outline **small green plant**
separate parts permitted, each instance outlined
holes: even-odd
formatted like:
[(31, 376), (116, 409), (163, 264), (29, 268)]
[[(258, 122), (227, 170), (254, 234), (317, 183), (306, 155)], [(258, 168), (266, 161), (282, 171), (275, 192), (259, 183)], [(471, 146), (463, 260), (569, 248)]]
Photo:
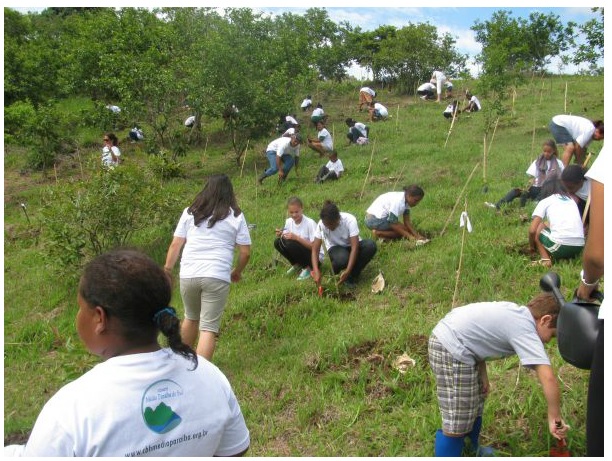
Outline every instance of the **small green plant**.
[(175, 155), (170, 155), (168, 151), (160, 148), (159, 153), (148, 156), (148, 166), (155, 176), (160, 179), (169, 179), (183, 176), (182, 164), (176, 160)]

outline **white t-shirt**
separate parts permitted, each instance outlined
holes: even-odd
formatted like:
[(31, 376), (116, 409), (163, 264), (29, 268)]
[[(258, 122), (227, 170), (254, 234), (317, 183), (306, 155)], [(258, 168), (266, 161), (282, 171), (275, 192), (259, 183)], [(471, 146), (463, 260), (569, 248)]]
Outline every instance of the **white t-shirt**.
[(266, 152), (276, 152), (277, 157), (281, 157), (284, 155), (299, 155), (299, 150), (300, 146), (298, 143), (295, 147), (290, 145), (291, 141), (290, 137), (282, 136), (274, 140), (266, 147)]
[(38, 417), (22, 456), (84, 457), (103, 456), (123, 457), (128, 456), (157, 456), (161, 457), (196, 456), (200, 457), (233, 455), (244, 451), (250, 445), (250, 437), (239, 405), (227, 379), (217, 367), (199, 356), (197, 369), (190, 371), (193, 364), (166, 348), (154, 352), (113, 357), (98, 365), (74, 381), (61, 388), (46, 404)]
[(592, 140), (592, 137), (595, 131), (595, 127), (592, 121), (584, 117), (562, 114), (564, 115), (558, 115), (553, 117), (552, 122), (567, 129), (572, 138), (579, 144), (581, 148), (585, 148)]
[(199, 226), (195, 226), (193, 216), (187, 213), (188, 208), (184, 209), (173, 236), (186, 239), (180, 262), (180, 278), (188, 278), (207, 277), (214, 278), (231, 283), (231, 271), (235, 245), (251, 245), (251, 240), (246, 220), (243, 213), (236, 217), (230, 207), (230, 214), (222, 220), (216, 222), (212, 228), (208, 228), (208, 220), (202, 222)]
[(432, 83), (436, 82), (436, 86), (437, 94), (440, 94), (442, 91), (442, 87), (444, 84), (446, 80), (446, 78), (445, 74), (441, 71), (434, 71), (432, 75), (431, 81)]
[(391, 222), (398, 222), (407, 211), (409, 213), (410, 208), (406, 203), (405, 192), (401, 192), (389, 192), (382, 194), (376, 198), (366, 211), (366, 213), (374, 216), (379, 219), (387, 219)]
[(337, 228), (332, 231), (325, 226), (321, 219), (317, 224), (315, 232), (315, 238), (322, 240), (325, 247), (328, 250), (334, 246), (350, 247), (350, 238), (355, 236), (359, 237), (359, 230), (357, 220), (353, 215), (345, 212), (340, 212), (340, 222)]
[(324, 110), (321, 108), (315, 108), (312, 113), (311, 116), (312, 117), (323, 116), (324, 114)]
[(196, 117), (194, 116), (190, 116), (184, 121), (184, 125), (188, 127), (192, 127), (195, 122)]
[(599, 182), (604, 185), (605, 168), (606, 160), (604, 157), (604, 149), (602, 146), (602, 149), (593, 163), (587, 172), (586, 171), (585, 177)]
[(299, 124), (296, 119), (292, 116), (291, 115), (287, 115), (285, 118), (286, 122), (288, 122), (294, 125), (298, 125)]
[(388, 111), (386, 107), (379, 103), (375, 103), (374, 105), (374, 109), (379, 113), (382, 118), (387, 118), (388, 116)]
[(335, 172), (339, 178), (340, 174), (344, 171), (344, 168), (341, 160), (339, 158), (334, 162), (330, 160), (326, 163), (326, 167), (331, 173), (331, 171)]
[[(104, 146), (102, 150), (102, 165), (109, 167), (113, 167), (119, 164), (119, 160), (121, 155), (120, 149), (116, 146)], [(117, 157), (117, 161), (113, 160), (111, 153), (111, 149), (113, 154)]]
[(312, 105), (312, 100), (307, 98), (305, 98), (302, 102), (300, 107), (303, 108), (310, 107), (308, 106)]
[(121, 108), (115, 105), (107, 105), (106, 108), (110, 110), (112, 112), (117, 114), (121, 112)]
[(504, 301), (474, 303), (452, 309), (436, 326), (432, 332), (440, 342), (452, 355), (457, 360), (470, 366), (486, 359), (497, 359), (516, 354), (523, 366), (544, 365), (550, 365), (550, 361), (546, 353), (544, 345), (538, 335), (534, 318), (527, 307)]
[(356, 122), (354, 126), (354, 127), (358, 129), (362, 136), (367, 138), (367, 133), (366, 128), (367, 128), (365, 124), (361, 122)]
[[(530, 165), (526, 172), (526, 174), (535, 178), (534, 186), (541, 186), (546, 176), (547, 175), (541, 175), (540, 171), (537, 168), (537, 159), (530, 164)], [(557, 166), (557, 170), (560, 178), (560, 176), (564, 168), (563, 162), (560, 159), (556, 158)], [(547, 160), (547, 164), (546, 173), (550, 172), (552, 165), (552, 160)]]
[(584, 232), (581, 217), (576, 202), (570, 197), (558, 194), (554, 194), (539, 201), (532, 215), (532, 218), (537, 216), (544, 220), (548, 221), (550, 230), (550, 238), (553, 242), (565, 245), (576, 246), (584, 246)]
[[(282, 234), (290, 233), (295, 234), (311, 242), (314, 242), (315, 234), (316, 224), (314, 220), (302, 214), (302, 221), (298, 224), (290, 217), (286, 219)], [(321, 247), (319, 259), (322, 261), (324, 253)]]
[(454, 111), (454, 105), (451, 103), (452, 104), (448, 104), (443, 113), (444, 114), (448, 114), (452, 115)]
[(481, 106), (480, 102), (477, 97), (473, 95), (470, 99), (470, 101), (469, 102), (474, 104), (478, 109), (479, 110), (481, 110)]
[(326, 149), (330, 151), (333, 150), (333, 141), (331, 135), (327, 129), (323, 128), (322, 130), (318, 132), (317, 136), (319, 140)]
[(293, 127), (289, 128), (282, 134), (282, 137), (290, 137), (295, 134), (295, 128)]
[(362, 87), (360, 90), (360, 92), (364, 92), (369, 94), (374, 97), (376, 96), (376, 94), (374, 90), (368, 87)]
[(424, 83), (417, 88), (417, 91), (432, 91), (436, 89), (436, 86), (430, 82), (425, 82), (427, 83)]

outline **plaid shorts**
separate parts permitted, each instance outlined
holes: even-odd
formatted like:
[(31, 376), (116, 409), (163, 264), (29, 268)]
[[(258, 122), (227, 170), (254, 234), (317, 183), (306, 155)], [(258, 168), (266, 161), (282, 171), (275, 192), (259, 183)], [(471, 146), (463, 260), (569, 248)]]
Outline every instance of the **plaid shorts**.
[(477, 365), (470, 365), (457, 361), (444, 347), (432, 333), (429, 339), (428, 351), (430, 364), (436, 378), (438, 402), (442, 419), (442, 427), (444, 432), (448, 434), (466, 434), (471, 432), (475, 419), (482, 414), (484, 405), (485, 395), (481, 392), (482, 387)]

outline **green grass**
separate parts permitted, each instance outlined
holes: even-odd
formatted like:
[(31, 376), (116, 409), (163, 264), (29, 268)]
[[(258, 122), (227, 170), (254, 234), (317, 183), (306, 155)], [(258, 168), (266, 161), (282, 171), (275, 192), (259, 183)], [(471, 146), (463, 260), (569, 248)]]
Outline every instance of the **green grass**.
[[(513, 108), (510, 99), (493, 135), (496, 116), (486, 114), (490, 101), (480, 95), (484, 111), (457, 119), (445, 148), (450, 123), (442, 117), (443, 106), (381, 91), (379, 96), (393, 117), (388, 121), (371, 124), (371, 145), (346, 147), (344, 118), (365, 119), (357, 110), (357, 93), (333, 94), (321, 100), (330, 118), (329, 128), (347, 172), (339, 181), (314, 184), (312, 179), (325, 160), (303, 147), (298, 177), (293, 170), (285, 184), (279, 185), (272, 176), (259, 187), (255, 179), (268, 165), (262, 152), (272, 137), (251, 142), (243, 167), (229, 154), (229, 143), (214, 143), (190, 152), (184, 160), (186, 177), (166, 183), (166, 193), (181, 197), (185, 207), (201, 188), (206, 175), (221, 171), (230, 175), (247, 220), (257, 226), (252, 230), (252, 257), (240, 283), (232, 286), (214, 361), (231, 381), (252, 435), (252, 456), (432, 456), (434, 432), (440, 424), (433, 379), (427, 360), (427, 338), (435, 323), (451, 309), (456, 289), (456, 305), (485, 300), (507, 300), (524, 303), (538, 291), (543, 268), (529, 267), (527, 232), (532, 203), (522, 210), (514, 203), (499, 214), (483, 206), (483, 201), (497, 201), (511, 187), (527, 184), (525, 171), (548, 136), (547, 125), (552, 116), (565, 111), (599, 119), (603, 114), (603, 79), (590, 77), (554, 77), (518, 88)], [(46, 179), (38, 174), (20, 175), (19, 149), (9, 146), (5, 156), (5, 441), (18, 439), (28, 433), (43, 404), (55, 391), (98, 361), (82, 348), (73, 327), (77, 278), (60, 278), (45, 255), (37, 218), (41, 191), (57, 181), (52, 172)], [(286, 199), (293, 194), (303, 198), (306, 214), (316, 220), (323, 200), (332, 199), (359, 218), (362, 238), (371, 236), (362, 223), (366, 207), (380, 194), (413, 183), (421, 184), (427, 195), (411, 213), (414, 225), (433, 240), (422, 248), (406, 241), (379, 245), (377, 255), (365, 270), (355, 295), (337, 295), (330, 275), (324, 277), (325, 296), (319, 299), (313, 283), (285, 276), (286, 263), (274, 264), (274, 229), (284, 222)], [(546, 405), (536, 377), (511, 358), (490, 363), (492, 391), (485, 408), (482, 440), (510, 456), (547, 456), (550, 442), (546, 421)], [(563, 414), (572, 428), (568, 441), (573, 455), (584, 455), (587, 373), (563, 363), (553, 342), (547, 347), (560, 380)], [(177, 209), (162, 229), (154, 228), (136, 234), (134, 241), (162, 264), (173, 228), (183, 209)], [(567, 295), (578, 283), (579, 260), (555, 264)], [(81, 173), (78, 159), (66, 159), (56, 177), (59, 183)], [(417, 362), (405, 375), (393, 368), (394, 359), (405, 352)], [(145, 162), (146, 156), (137, 145), (121, 145), (128, 162)], [(369, 284), (382, 269), (388, 285), (380, 295), (370, 293)], [(475, 230), (464, 237), (458, 215), (466, 208)], [(98, 165), (98, 147), (81, 151), (84, 165)], [(489, 155), (483, 173), (483, 141), (488, 128)], [(224, 139), (207, 123), (205, 137)], [(19, 203), (26, 200), (32, 224), (28, 224)], [(176, 289), (172, 304), (182, 310), (180, 295)], [(304, 122), (304, 130), (314, 136), (315, 130)], [(596, 153), (602, 145), (594, 142), (590, 149)]]

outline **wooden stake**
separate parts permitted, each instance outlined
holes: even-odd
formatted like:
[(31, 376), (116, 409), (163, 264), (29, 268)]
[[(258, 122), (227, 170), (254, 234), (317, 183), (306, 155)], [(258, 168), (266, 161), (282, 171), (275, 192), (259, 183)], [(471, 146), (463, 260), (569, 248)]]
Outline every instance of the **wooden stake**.
[(400, 106), (398, 103), (397, 107), (396, 116), (396, 131), (400, 130), (399, 129), (399, 110)]
[(486, 142), (486, 134), (484, 135), (483, 148), (483, 181), (486, 185), (486, 159), (487, 155)]
[(457, 103), (453, 112), (453, 116), (447, 137), (445, 143), (444, 147), (446, 148), (450, 135), (452, 131), (453, 126), (456, 119), (456, 116), (458, 108), (458, 104)]
[(458, 204), (460, 199), (464, 192), (467, 186), (474, 174), (476, 170), (480, 164), (480, 162), (477, 162), (474, 168), (468, 178), (460, 193), (448, 219), (447, 220), (441, 232), (440, 231), (440, 236), (442, 236), (445, 232), (447, 227)]
[(566, 81), (565, 86), (564, 103), (564, 113), (567, 113), (567, 95), (568, 85)]
[(374, 149), (376, 141), (376, 139), (375, 138), (372, 144), (372, 148), (369, 165), (360, 195), (359, 200), (361, 201), (370, 172), (372, 164)]
[(487, 154), (490, 154), (490, 149), (495, 135), (499, 120), (499, 116), (496, 121), (491, 139), (489, 143), (488, 150), (487, 149)]

